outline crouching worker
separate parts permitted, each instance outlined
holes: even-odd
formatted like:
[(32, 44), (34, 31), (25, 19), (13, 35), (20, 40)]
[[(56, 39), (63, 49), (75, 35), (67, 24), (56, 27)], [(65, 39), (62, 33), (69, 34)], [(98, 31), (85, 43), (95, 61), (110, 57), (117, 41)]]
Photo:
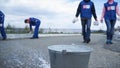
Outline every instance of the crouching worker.
[(3, 12), (1, 10), (0, 12), (0, 31), (3, 38), (2, 40), (6, 40), (7, 37), (6, 34), (4, 27), (4, 18), (5, 16)]
[(40, 27), (41, 21), (40, 20), (32, 17), (28, 18), (30, 19), (25, 19), (25, 21), (24, 22), (29, 24), (30, 26), (30, 32), (32, 32), (32, 26), (35, 26), (34, 33), (32, 37), (31, 38), (31, 39), (35, 39), (39, 38), (38, 35), (39, 29), (39, 25)]

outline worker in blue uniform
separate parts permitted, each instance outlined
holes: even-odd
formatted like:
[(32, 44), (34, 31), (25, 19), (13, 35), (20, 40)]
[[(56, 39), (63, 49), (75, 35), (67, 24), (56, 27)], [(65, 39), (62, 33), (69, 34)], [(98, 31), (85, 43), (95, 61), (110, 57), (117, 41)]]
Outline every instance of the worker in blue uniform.
[(112, 39), (113, 39), (114, 31), (114, 27), (116, 23), (116, 18), (117, 20), (116, 13), (119, 17), (120, 16), (120, 12), (118, 4), (118, 2), (116, 2), (113, 0), (109, 0), (105, 3), (104, 4), (104, 5), (101, 17), (101, 22), (103, 22), (103, 18), (104, 18), (107, 28), (106, 34), (107, 36), (106, 40), (107, 38), (106, 43), (107, 44), (113, 44)]
[[(90, 26), (91, 28), (91, 20), (92, 14), (94, 18), (97, 22), (97, 18), (94, 4), (92, 1), (88, 0), (84, 0), (82, 1), (81, 1), (77, 9), (77, 11), (75, 17), (76, 18), (78, 18), (79, 14), (81, 19), (82, 30), (83, 40), (84, 40), (83, 43), (89, 43), (90, 41), (90, 37), (91, 31)], [(74, 22), (73, 21), (73, 23), (74, 23)]]
[(2, 39), (2, 40), (6, 40), (7, 37), (6, 34), (4, 27), (4, 18), (5, 16), (3, 12), (1, 10), (0, 13), (0, 31), (3, 38)]
[(40, 27), (41, 21), (40, 20), (36, 18), (30, 17), (29, 19), (25, 19), (25, 21), (24, 22), (29, 24), (30, 26), (30, 32), (32, 32), (32, 26), (35, 26), (34, 33), (31, 39), (35, 39), (39, 38), (38, 35), (39, 29), (39, 25)]

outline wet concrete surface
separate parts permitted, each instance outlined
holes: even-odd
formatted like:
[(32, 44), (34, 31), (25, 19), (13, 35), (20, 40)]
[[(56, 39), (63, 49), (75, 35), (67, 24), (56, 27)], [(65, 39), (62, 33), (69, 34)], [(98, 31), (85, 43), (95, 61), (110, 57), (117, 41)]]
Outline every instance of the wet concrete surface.
[[(80, 45), (84, 45), (93, 48), (93, 52), (91, 54), (89, 64), (89, 68), (120, 68), (120, 52), (112, 51), (108, 49), (103, 48), (108, 45), (105, 44), (106, 39), (104, 38), (107, 36), (98, 34), (98, 35), (95, 34), (91, 36), (91, 42), (88, 44), (82, 43), (82, 36), (80, 35), (64, 36), (53, 36), (41, 37), (38, 39), (20, 38), (22, 39), (13, 39), (3, 40), (5, 41), (0, 40), (0, 68), (50, 68), (48, 48), (47, 47), (51, 45), (69, 45), (73, 44)], [(115, 41), (115, 43), (111, 46), (115, 45), (119, 45), (120, 43), (119, 41)]]

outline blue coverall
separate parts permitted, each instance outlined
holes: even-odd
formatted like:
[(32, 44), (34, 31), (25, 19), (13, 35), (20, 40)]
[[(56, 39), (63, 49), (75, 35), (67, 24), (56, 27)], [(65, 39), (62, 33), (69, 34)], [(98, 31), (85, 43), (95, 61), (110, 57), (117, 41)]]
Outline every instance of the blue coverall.
[(4, 27), (4, 18), (5, 16), (3, 12), (1, 10), (0, 12), (0, 25), (1, 23), (0, 30), (1, 34), (4, 40), (5, 38), (6, 40), (7, 35), (6, 37), (6, 33)]
[(105, 16), (104, 17), (107, 28), (106, 34), (107, 32), (107, 42), (105, 43), (108, 43), (112, 41), (114, 32), (114, 28), (116, 21), (116, 6), (119, 4), (117, 2), (113, 2), (113, 4), (109, 4), (108, 2), (106, 3), (104, 3), (105, 11), (106, 9)]
[(35, 26), (34, 33), (32, 38), (38, 38), (38, 35), (39, 27), (41, 23), (42, 22), (38, 19), (31, 17), (29, 19), (30, 29), (32, 32), (32, 26)]

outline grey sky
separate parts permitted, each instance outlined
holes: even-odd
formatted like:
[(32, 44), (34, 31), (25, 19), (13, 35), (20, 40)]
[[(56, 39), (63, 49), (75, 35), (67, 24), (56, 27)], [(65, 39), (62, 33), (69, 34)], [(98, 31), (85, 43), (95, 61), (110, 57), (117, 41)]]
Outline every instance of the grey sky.
[[(5, 13), (6, 17), (5, 22), (5, 27), (8, 24), (14, 25), (16, 27), (21, 28), (26, 26), (26, 24), (24, 24), (24, 19), (31, 17), (35, 17), (40, 19), (42, 21), (41, 28), (61, 28), (76, 29), (80, 29), (81, 27), (80, 21), (74, 24), (72, 23), (72, 19), (74, 18), (76, 11), (77, 8), (79, 3), (82, 0), (0, 0), (0, 6), (1, 10)], [(103, 2), (104, 3), (108, 0), (91, 0), (94, 2), (98, 18), (98, 19), (100, 18), (103, 6)], [(99, 26), (95, 26), (92, 24), (91, 28), (94, 29), (100, 29), (102, 27), (103, 29), (107, 28), (105, 26), (105, 24), (100, 24)], [(120, 25), (118, 22), (116, 26)], [(114, 1), (119, 1), (120, 3), (120, 0), (116, 0)], [(94, 19), (93, 20), (94, 22)]]

